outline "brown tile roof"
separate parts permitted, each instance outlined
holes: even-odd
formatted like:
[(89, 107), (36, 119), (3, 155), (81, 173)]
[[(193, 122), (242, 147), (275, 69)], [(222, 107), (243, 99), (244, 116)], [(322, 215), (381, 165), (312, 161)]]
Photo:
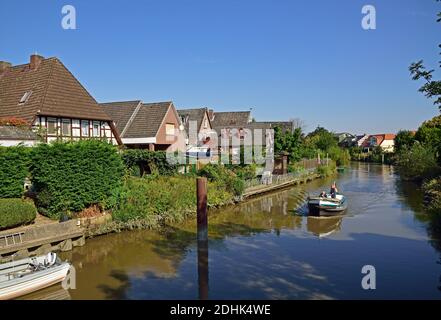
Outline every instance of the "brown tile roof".
[(250, 129), (273, 129), (276, 127), (278, 127), (282, 129), (282, 131), (288, 131), (292, 132), (293, 128), (293, 123), (288, 121), (286, 122), (280, 121), (276, 121), (272, 122), (268, 121), (263, 122), (259, 121), (255, 121), (250, 123), (246, 126), (246, 127)]
[[(160, 127), (167, 112), (172, 104), (172, 102), (144, 103), (140, 103), (140, 101), (132, 101), (130, 102), (119, 102), (105, 103), (101, 104), (108, 114), (116, 121), (120, 120), (121, 123), (117, 125), (122, 138), (138, 138), (155, 137)], [(130, 118), (132, 122), (128, 123)], [(122, 131), (119, 130), (123, 127)]]
[(189, 131), (189, 122), (192, 121), (196, 121), (198, 130), (200, 130), (204, 117), (208, 110), (207, 108), (197, 108), (193, 109), (183, 109), (177, 110), (178, 113), (181, 118), (185, 118), (184, 124), (186, 132), (188, 133)]
[(220, 133), (221, 129), (228, 128), (242, 128), (246, 127), (249, 122), (251, 111), (240, 111), (238, 112), (215, 112), (212, 121), (211, 121), (213, 129), (214, 129)]
[(29, 128), (25, 128), (10, 126), (0, 126), (0, 140), (21, 140), (19, 141), (31, 140), (33, 141), (38, 140), (38, 135)]
[[(0, 75), (0, 117), (15, 117), (24, 119), (31, 122), (37, 114), (51, 116), (79, 118), (97, 120), (111, 120), (107, 114), (100, 107), (95, 100), (81, 84), (62, 63), (58, 58), (51, 58), (45, 59), (41, 57), (41, 62), (37, 68), (32, 69), (29, 63), (10, 67)], [(19, 103), (25, 93), (33, 91), (26, 103), (21, 104)]]
[(371, 135), (363, 142), (362, 147), (372, 147), (371, 142), (371, 140), (374, 136), (376, 139), (376, 145), (380, 146), (385, 140), (394, 140), (396, 135), (394, 134), (374, 134), (376, 135)]
[(126, 127), (133, 114), (137, 108), (141, 103), (140, 99), (135, 101), (114, 102), (110, 103), (101, 103), (100, 105), (106, 113), (115, 123), (117, 129), (120, 134), (121, 135)]

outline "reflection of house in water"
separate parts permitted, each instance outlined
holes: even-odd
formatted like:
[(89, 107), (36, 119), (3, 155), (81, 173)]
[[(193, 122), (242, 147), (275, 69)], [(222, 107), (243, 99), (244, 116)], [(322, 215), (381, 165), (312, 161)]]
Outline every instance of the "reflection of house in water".
[(330, 235), (341, 230), (342, 217), (307, 217), (307, 230), (320, 238), (322, 238)]

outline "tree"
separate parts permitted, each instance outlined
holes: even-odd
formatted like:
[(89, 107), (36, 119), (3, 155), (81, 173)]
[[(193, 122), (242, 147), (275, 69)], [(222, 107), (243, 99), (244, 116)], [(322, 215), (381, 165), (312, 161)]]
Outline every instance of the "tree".
[(398, 153), (404, 148), (411, 147), (415, 141), (415, 135), (413, 132), (406, 130), (402, 130), (397, 133), (397, 134), (394, 140), (394, 144), (395, 152)]
[[(411, 64), (409, 68), (413, 80), (418, 80), (423, 79), (426, 83), (418, 90), (421, 92), (429, 99), (434, 98), (434, 104), (438, 106), (438, 107), (441, 112), (441, 80), (433, 80), (433, 74), (435, 70), (433, 69), (429, 70), (428, 71), (424, 65), (424, 60), (419, 61)], [(437, 22), (441, 22), (441, 11), (437, 15)], [(439, 61), (439, 66), (441, 69), (441, 61)], [(441, 0), (437, 0), (435, 1), (440, 2)], [(438, 47), (441, 48), (441, 43)]]
[(276, 154), (283, 152), (289, 153), (291, 161), (297, 161), (301, 159), (301, 147), (303, 142), (302, 139), (303, 136), (301, 128), (295, 128), (294, 131), (287, 130), (283, 131), (280, 127), (276, 126), (274, 129), (274, 150)]
[(314, 131), (310, 133), (307, 137), (310, 141), (315, 147), (316, 148), (326, 152), (328, 150), (331, 148), (335, 147), (338, 145), (338, 141), (334, 135), (333, 133), (322, 127), (318, 126)]

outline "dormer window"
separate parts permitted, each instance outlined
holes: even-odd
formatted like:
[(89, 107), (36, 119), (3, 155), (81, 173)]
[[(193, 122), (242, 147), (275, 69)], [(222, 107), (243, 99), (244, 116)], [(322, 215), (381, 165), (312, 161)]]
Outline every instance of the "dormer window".
[(29, 99), (32, 94), (32, 91), (29, 91), (25, 92), (25, 93), (20, 100), (19, 104), (21, 105), (26, 103)]

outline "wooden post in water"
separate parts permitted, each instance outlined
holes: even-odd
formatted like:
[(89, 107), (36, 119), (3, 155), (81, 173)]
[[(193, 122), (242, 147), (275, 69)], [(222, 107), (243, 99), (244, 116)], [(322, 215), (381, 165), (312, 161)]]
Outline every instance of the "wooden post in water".
[(198, 260), (198, 276), (199, 298), (201, 300), (207, 300), (208, 298), (209, 285), (208, 264), (208, 228), (207, 205), (207, 178), (197, 177), (197, 238)]
[(197, 180), (197, 224), (198, 240), (208, 240), (208, 231), (207, 226), (208, 228), (207, 209), (207, 179), (204, 177), (198, 177)]

